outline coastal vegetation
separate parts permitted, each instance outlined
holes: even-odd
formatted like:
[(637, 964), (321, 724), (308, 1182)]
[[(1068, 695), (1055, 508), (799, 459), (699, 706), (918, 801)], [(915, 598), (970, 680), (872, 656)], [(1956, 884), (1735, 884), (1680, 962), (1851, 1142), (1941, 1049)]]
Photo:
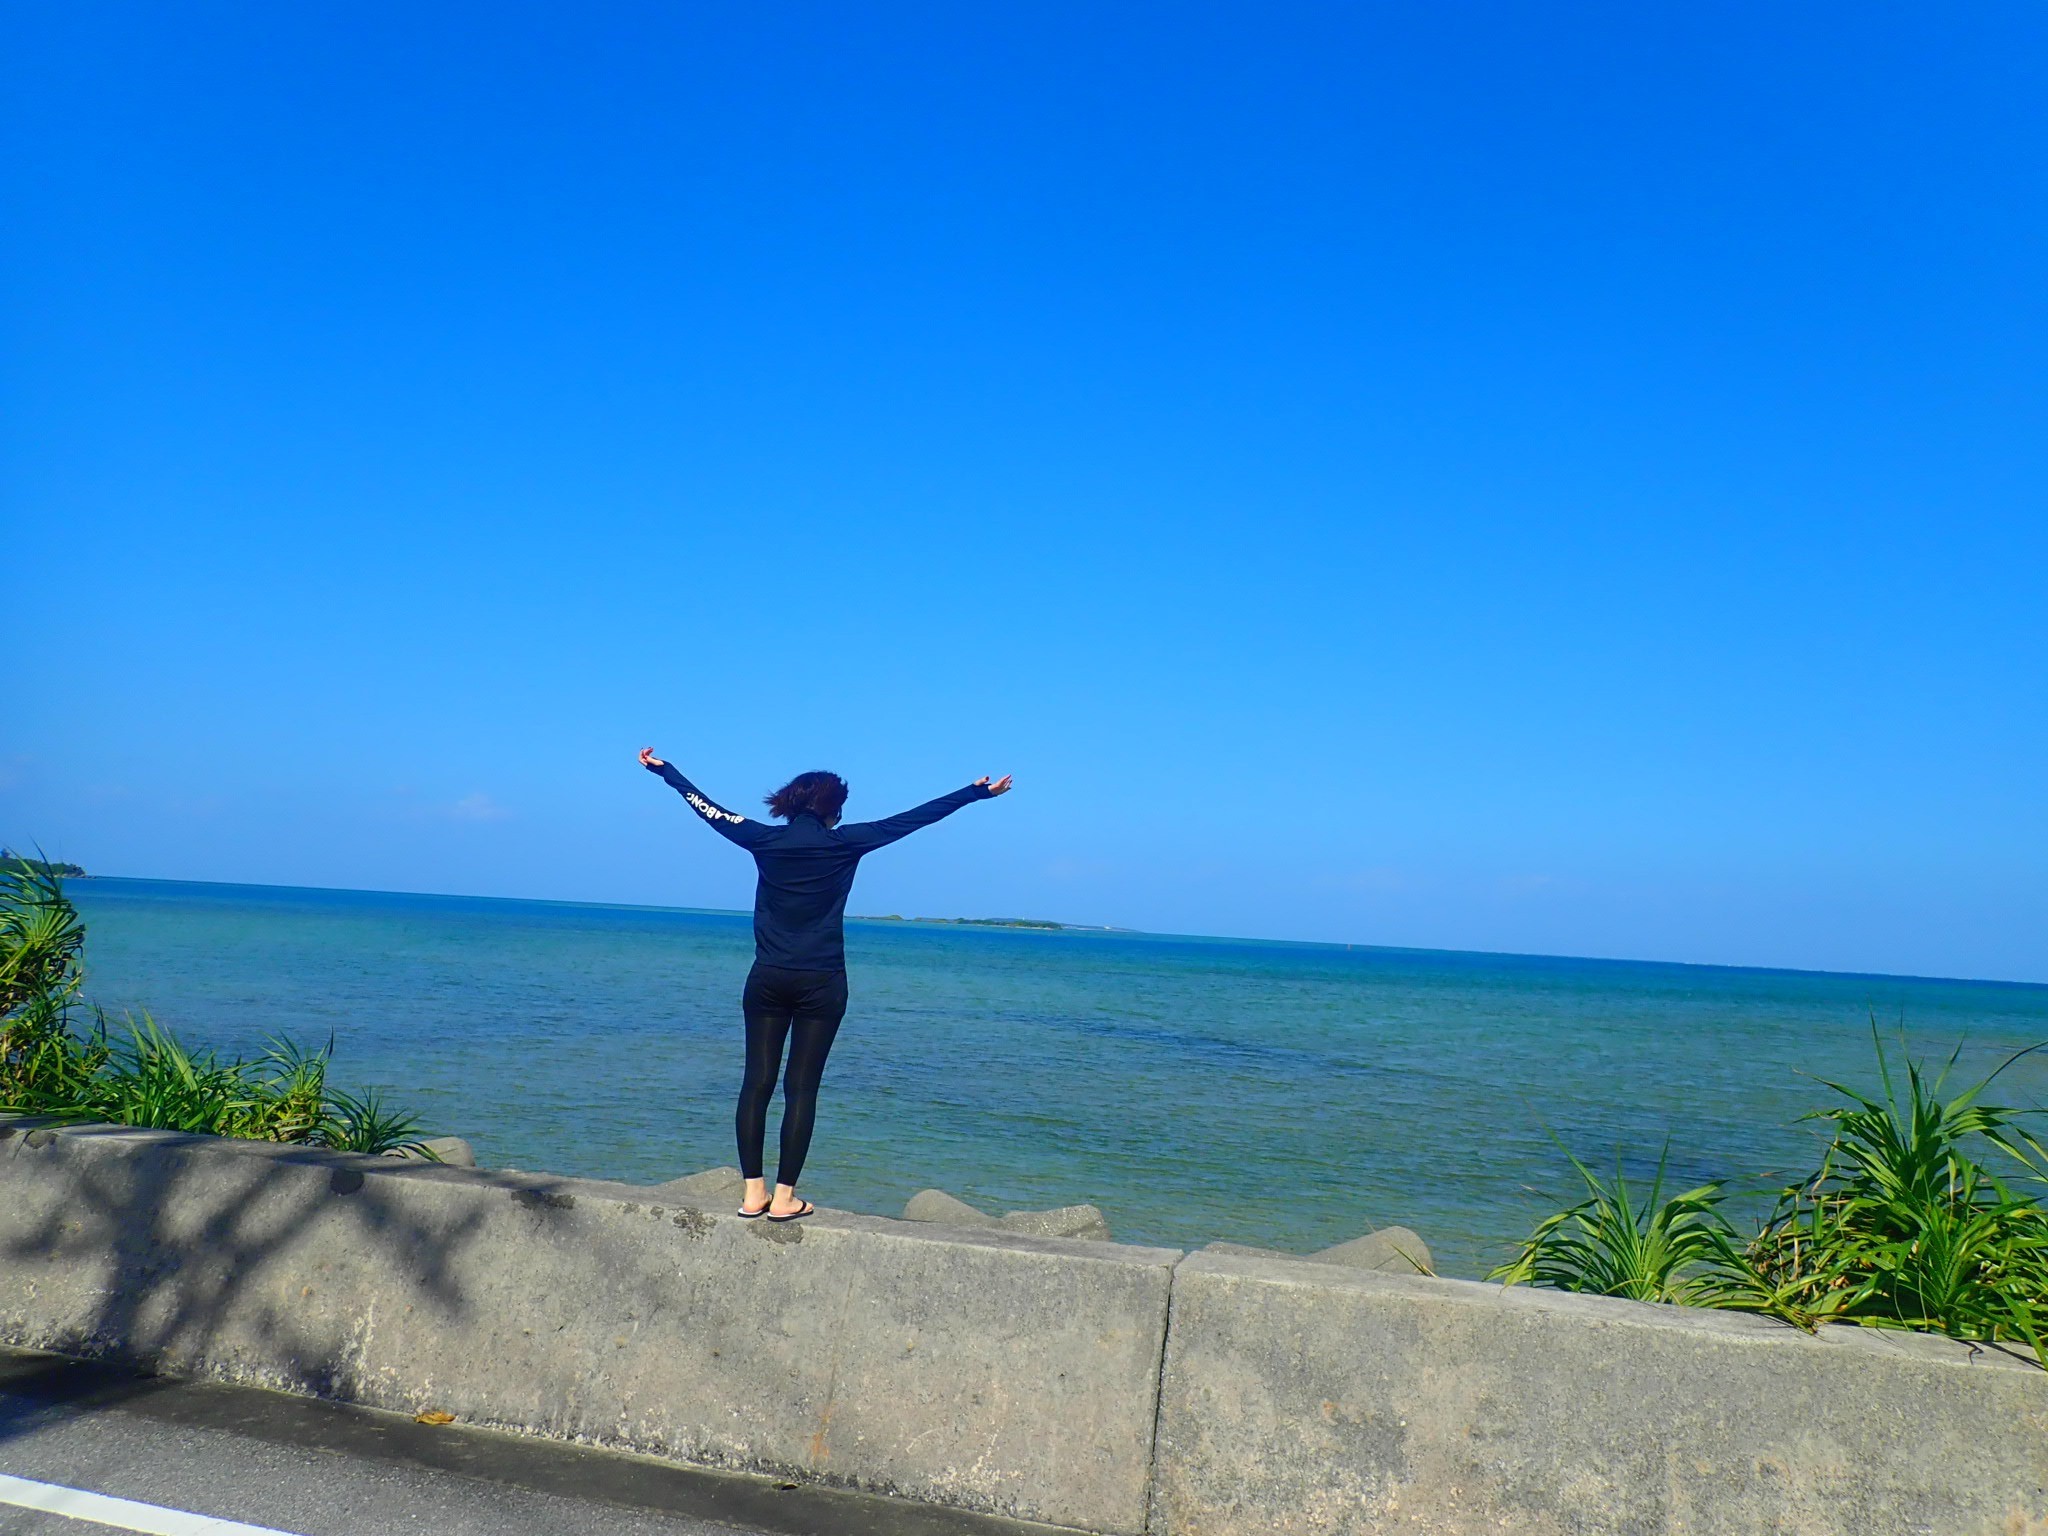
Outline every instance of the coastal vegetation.
[(417, 1149), (418, 1127), (412, 1116), (389, 1107), (374, 1089), (359, 1095), (338, 1090), (327, 1079), (333, 1043), (311, 1052), (279, 1039), (254, 1061), (188, 1047), (146, 1015), (112, 1028), (104, 1012), (81, 1002), (85, 926), (64, 891), (57, 865), (10, 856), (0, 861), (0, 1110), (66, 1119), (316, 1145), (332, 1149), (372, 1153)]
[(1721, 1180), (1666, 1196), (1664, 1159), (1645, 1190), (1633, 1189), (1619, 1170), (1609, 1179), (1571, 1158), (1587, 1198), (1539, 1223), (1512, 1260), (1491, 1273), (1497, 1280), (1648, 1301), (1753, 1311), (1811, 1330), (1826, 1322), (1931, 1331), (1976, 1343), (2021, 1343), (2048, 1367), (2048, 1151), (2024, 1124), (2040, 1112), (1985, 1104), (1982, 1095), (2023, 1050), (1973, 1087), (1947, 1093), (1957, 1054), (1932, 1073), (1901, 1046), (1896, 1061), (1873, 1023), (1878, 1086), (1870, 1092), (1826, 1082), (1836, 1100), (1804, 1117), (1825, 1129), (1817, 1165), (1806, 1177), (1777, 1189), (1768, 1213), (1745, 1232), (1725, 1209), (1740, 1186)]
[(40, 857), (30, 857), (6, 848), (0, 848), (0, 865), (21, 865), (63, 878), (86, 878), (86, 870), (74, 863), (47, 860)]

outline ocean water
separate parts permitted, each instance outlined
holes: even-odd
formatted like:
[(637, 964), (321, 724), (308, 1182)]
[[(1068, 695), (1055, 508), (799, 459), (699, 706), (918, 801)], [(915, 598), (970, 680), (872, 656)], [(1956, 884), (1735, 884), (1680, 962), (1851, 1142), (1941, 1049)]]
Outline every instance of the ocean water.
[[(1962, 1047), (1958, 1083), (2048, 1036), (2048, 986), (1106, 933), (1054, 933), (852, 921), (847, 932), (853, 1003), (827, 1072), (805, 1191), (822, 1204), (894, 1215), (915, 1190), (935, 1184), (989, 1210), (1097, 1203), (1120, 1239), (1192, 1247), (1218, 1238), (1304, 1252), (1395, 1222), (1421, 1231), (1444, 1273), (1478, 1275), (1575, 1188), (1560, 1143), (1591, 1162), (1647, 1174), (1665, 1150), (1678, 1188), (1719, 1176), (1766, 1177), (1811, 1166), (1815, 1132), (1797, 1118), (1831, 1098), (1817, 1078), (1872, 1085), (1871, 1016), (1927, 1053)], [(736, 914), (508, 900), (93, 878), (69, 886), (88, 924), (88, 997), (113, 1010), (145, 1010), (192, 1040), (252, 1053), (271, 1035), (335, 1045), (337, 1082), (384, 1087), (436, 1132), (468, 1136), (485, 1164), (651, 1183), (733, 1160), (731, 1108), (740, 1064), (739, 988), (751, 957), (750, 919)], [(2048, 1051), (2010, 1068), (1992, 1100), (2033, 1106), (2048, 1096)]]

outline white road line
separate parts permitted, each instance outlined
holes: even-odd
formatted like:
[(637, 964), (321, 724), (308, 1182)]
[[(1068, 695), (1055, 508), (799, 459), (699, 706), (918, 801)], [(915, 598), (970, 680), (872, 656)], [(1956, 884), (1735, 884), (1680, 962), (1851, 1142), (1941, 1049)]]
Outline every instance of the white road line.
[(153, 1536), (291, 1536), (286, 1533), (267, 1528), (31, 1480), (0, 1473), (0, 1503)]

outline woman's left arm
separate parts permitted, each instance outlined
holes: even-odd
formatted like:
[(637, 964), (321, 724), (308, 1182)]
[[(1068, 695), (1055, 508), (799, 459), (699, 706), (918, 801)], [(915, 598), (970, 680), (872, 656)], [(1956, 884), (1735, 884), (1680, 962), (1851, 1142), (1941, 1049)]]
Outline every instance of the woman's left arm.
[(894, 816), (871, 822), (846, 825), (839, 829), (842, 839), (864, 853), (898, 840), (912, 832), (944, 818), (967, 804), (1007, 793), (1012, 786), (1011, 776), (993, 782), (986, 776), (965, 787)]

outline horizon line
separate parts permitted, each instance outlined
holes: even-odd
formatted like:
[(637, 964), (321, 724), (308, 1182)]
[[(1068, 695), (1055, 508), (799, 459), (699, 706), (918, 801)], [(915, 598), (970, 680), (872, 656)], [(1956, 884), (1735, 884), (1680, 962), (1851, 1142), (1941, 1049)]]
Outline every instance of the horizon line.
[[(1266, 938), (1240, 935), (1165, 932), (1132, 928), (1062, 923), (1058, 930), (1016, 930), (1040, 932), (1055, 931), (1099, 938), (1175, 939), (1217, 943), (1285, 945), (1404, 954), (1435, 954), (1527, 960), (1583, 961), (1600, 964), (1639, 965), (1783, 975), (1917, 982), (1938, 982), (2045, 990), (2048, 981), (1782, 966), (1766, 966), (1625, 956), (1608, 956), (1383, 944), (1360, 941)], [(187, 879), (177, 877), (91, 874), (64, 878), (214, 886), (242, 889), (305, 891), (563, 906), (749, 918), (748, 910), (473, 893)], [(891, 919), (871, 915), (847, 917), (846, 922), (886, 922)], [(937, 924), (965, 925), (961, 919), (928, 919)], [(987, 931), (1005, 931), (992, 925)]]

